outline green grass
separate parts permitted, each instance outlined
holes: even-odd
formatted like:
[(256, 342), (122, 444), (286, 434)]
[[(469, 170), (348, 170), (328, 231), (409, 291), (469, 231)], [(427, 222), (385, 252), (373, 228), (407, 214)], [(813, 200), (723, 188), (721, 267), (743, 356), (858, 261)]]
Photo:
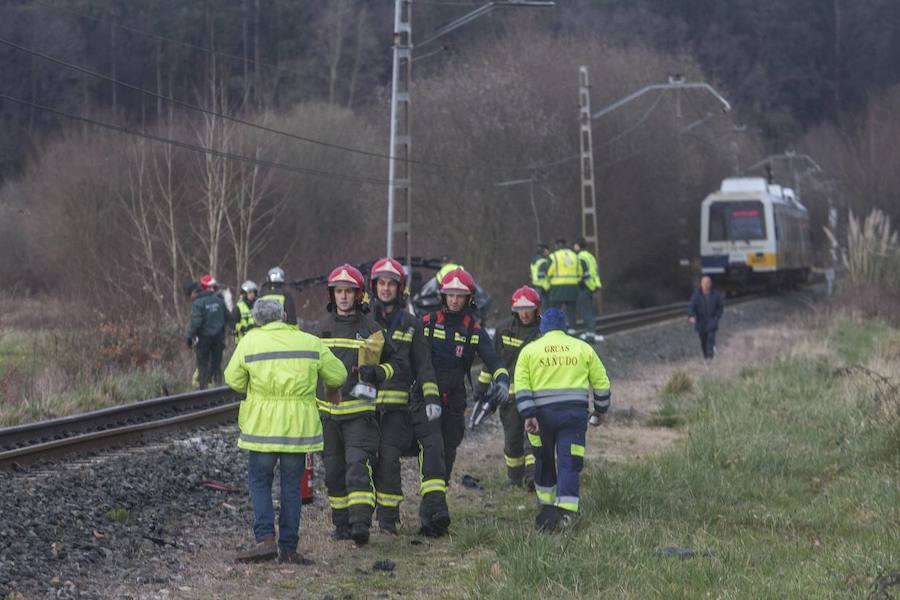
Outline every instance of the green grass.
[[(830, 332), (839, 356), (829, 360), (797, 358), (766, 368), (745, 371), (737, 381), (706, 383), (686, 413), (688, 441), (667, 454), (628, 465), (589, 465), (584, 475), (582, 516), (578, 527), (560, 536), (546, 537), (531, 531), (532, 510), (517, 514), (507, 506), (495, 516), (496, 524), (478, 525), (492, 554), (478, 563), (471, 596), (481, 598), (699, 598), (864, 598), (880, 573), (900, 570), (900, 528), (898, 524), (900, 456), (897, 424), (882, 423), (865, 391), (850, 398), (833, 372), (844, 361), (861, 360), (875, 352), (872, 327), (841, 323)], [(713, 550), (714, 558), (658, 558), (654, 549), (671, 546)]]

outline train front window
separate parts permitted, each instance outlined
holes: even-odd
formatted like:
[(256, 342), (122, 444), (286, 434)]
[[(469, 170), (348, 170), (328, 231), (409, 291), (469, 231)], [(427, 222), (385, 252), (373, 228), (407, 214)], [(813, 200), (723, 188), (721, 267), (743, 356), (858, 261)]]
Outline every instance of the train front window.
[(714, 202), (710, 205), (709, 214), (709, 241), (741, 241), (766, 240), (766, 233), (763, 204), (758, 201), (739, 201), (737, 202)]

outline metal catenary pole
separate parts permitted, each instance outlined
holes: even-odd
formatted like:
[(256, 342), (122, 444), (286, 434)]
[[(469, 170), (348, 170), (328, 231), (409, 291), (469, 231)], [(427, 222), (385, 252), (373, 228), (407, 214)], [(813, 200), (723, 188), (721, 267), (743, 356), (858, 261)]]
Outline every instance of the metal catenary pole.
[(389, 174), (387, 222), (387, 256), (394, 256), (395, 247), (394, 240), (395, 235), (400, 235), (402, 242), (402, 249), (407, 261), (407, 265), (411, 264), (410, 222), (411, 216), (410, 154), (410, 99), (412, 31), (411, 22), (412, 13), (411, 8), (412, 0), (395, 0), (395, 18), (394, 22), (390, 137), (389, 148)]
[(597, 222), (595, 189), (590, 100), (590, 90), (588, 70), (586, 66), (579, 66), (579, 108), (581, 176), (582, 234), (591, 249), (595, 257), (599, 254), (598, 227)]

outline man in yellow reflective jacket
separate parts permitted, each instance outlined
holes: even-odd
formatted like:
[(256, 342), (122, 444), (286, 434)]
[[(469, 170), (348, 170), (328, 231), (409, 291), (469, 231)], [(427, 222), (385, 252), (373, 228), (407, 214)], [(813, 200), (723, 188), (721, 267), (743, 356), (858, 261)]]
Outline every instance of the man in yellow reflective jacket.
[[(301, 505), (300, 481), (304, 471), (306, 453), (323, 450), (323, 430), (317, 407), (316, 390), (320, 378), (328, 389), (337, 391), (347, 378), (347, 370), (320, 339), (284, 322), (283, 305), (274, 299), (259, 299), (251, 311), (257, 327), (247, 332), (233, 354), (225, 371), (225, 382), (236, 391), (247, 395), (241, 403), (239, 417), (240, 435), (237, 446), (248, 451), (249, 487), (254, 513), (255, 547), (238, 554), (237, 559), (243, 561), (272, 559), (280, 552), (279, 561), (308, 564), (297, 552)], [(276, 546), (272, 494), (275, 462), (279, 462), (281, 495), (278, 538)], [(332, 397), (339, 393), (332, 390)]]
[(606, 413), (610, 400), (610, 385), (604, 366), (592, 347), (585, 342), (566, 334), (567, 324), (565, 314), (558, 309), (550, 309), (542, 315), (540, 328), (543, 336), (523, 347), (519, 355), (515, 372), (516, 403), (520, 415), (525, 418), (525, 428), (535, 455), (535, 489), (541, 508), (534, 523), (539, 531), (552, 532), (563, 526), (579, 509), (579, 480), (584, 461), (589, 397), (596, 415)]
[(598, 271), (597, 261), (593, 254), (587, 249), (587, 244), (585, 238), (579, 238), (573, 247), (583, 272), (579, 287), (579, 292), (576, 306), (578, 315), (581, 319), (585, 330), (580, 339), (591, 342), (602, 341), (602, 336), (596, 336), (596, 316), (594, 302), (594, 293), (602, 287)]
[(569, 324), (574, 328), (576, 315), (575, 313), (579, 287), (583, 274), (581, 264), (575, 252), (569, 248), (565, 239), (556, 239), (556, 249), (550, 256), (550, 264), (547, 271), (547, 277), (549, 285), (549, 303), (553, 307), (562, 309), (566, 314)]

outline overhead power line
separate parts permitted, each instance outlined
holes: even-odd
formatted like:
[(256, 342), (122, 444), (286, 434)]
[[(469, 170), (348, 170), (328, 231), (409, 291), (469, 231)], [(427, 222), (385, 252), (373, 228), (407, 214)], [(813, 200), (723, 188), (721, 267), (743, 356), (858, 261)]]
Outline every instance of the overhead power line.
[(122, 81), (118, 79), (24, 46), (0, 37), (0, 43), (14, 49), (56, 64), (152, 97), (163, 100), (184, 108), (220, 118), (261, 131), (332, 149), (387, 160), (394, 160), (422, 166), (448, 170), (524, 170), (528, 168), (523, 166), (475, 165), (457, 165), (397, 157), (382, 153), (345, 146), (280, 130), (202, 107), (180, 99)]
[(390, 185), (387, 180), (367, 177), (351, 176), (314, 168), (289, 165), (273, 161), (259, 159), (231, 152), (188, 143), (144, 132), (78, 115), (15, 97), (0, 93), (0, 99), (33, 108), (59, 116), (125, 134), (142, 138), (192, 151), (222, 158), (300, 174), (327, 178), (364, 184), (369, 184), (385, 186)]

